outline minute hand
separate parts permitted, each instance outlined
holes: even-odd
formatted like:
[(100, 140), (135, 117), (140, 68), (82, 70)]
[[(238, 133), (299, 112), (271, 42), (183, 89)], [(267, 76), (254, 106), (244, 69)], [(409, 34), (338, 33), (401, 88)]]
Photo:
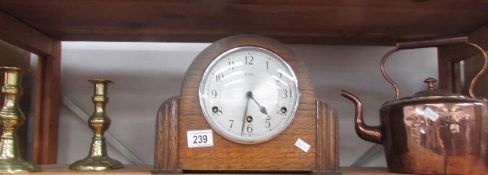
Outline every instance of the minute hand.
[(252, 94), (252, 92), (248, 92), (246, 95), (247, 98), (246, 105), (244, 113), (242, 125), (241, 132), (241, 136), (243, 135), (246, 122), (247, 112), (248, 111), (249, 99), (251, 98)]

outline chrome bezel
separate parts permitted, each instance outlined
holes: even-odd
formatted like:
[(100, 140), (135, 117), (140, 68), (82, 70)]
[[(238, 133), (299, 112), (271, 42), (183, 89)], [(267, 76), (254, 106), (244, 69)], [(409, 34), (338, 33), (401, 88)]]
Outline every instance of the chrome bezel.
[[(199, 92), (198, 96), (202, 112), (207, 122), (213, 130), (225, 138), (231, 141), (243, 144), (253, 144), (265, 142), (270, 140), (274, 138), (286, 130), (294, 119), (300, 100), (301, 95), (296, 75), (294, 71), (291, 67), (282, 57), (270, 50), (257, 46), (242, 46), (230, 49), (224, 52), (219, 55), (214, 59), (212, 61), (205, 70), (203, 75), (200, 81), (199, 88)], [(202, 97), (204, 88), (205, 81), (210, 73), (212, 69), (220, 60), (224, 58), (231, 53), (242, 50), (257, 50), (273, 56), (273, 58), (278, 60), (292, 75), (295, 82), (294, 84), (297, 91), (295, 94), (297, 99), (289, 118), (285, 122), (280, 129), (270, 135), (260, 139), (244, 139), (232, 136), (232, 135), (227, 133), (226, 130), (223, 130), (212, 120), (207, 111)]]

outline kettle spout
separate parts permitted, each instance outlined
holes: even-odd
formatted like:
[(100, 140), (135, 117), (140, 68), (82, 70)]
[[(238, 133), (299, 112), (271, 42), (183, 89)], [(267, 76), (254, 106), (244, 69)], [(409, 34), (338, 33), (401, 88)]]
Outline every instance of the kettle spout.
[(364, 140), (380, 144), (382, 143), (382, 134), (380, 130), (380, 127), (376, 126), (368, 126), (368, 125), (364, 123), (363, 114), (363, 108), (362, 103), (356, 96), (349, 92), (344, 90), (342, 90), (341, 96), (342, 96), (354, 102), (355, 106), (356, 106), (355, 113), (355, 130), (358, 136)]

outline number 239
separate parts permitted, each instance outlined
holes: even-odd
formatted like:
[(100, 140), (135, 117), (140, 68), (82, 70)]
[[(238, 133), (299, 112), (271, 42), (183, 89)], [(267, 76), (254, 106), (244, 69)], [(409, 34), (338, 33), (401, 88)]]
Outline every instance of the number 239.
[(193, 144), (197, 144), (206, 143), (208, 142), (208, 138), (207, 135), (194, 135), (193, 138)]

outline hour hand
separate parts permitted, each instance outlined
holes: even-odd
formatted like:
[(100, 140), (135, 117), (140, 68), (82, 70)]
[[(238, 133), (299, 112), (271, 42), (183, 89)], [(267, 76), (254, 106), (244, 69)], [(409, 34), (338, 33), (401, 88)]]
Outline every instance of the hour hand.
[(260, 112), (266, 115), (268, 115), (267, 112), (266, 108), (264, 107), (260, 107)]
[(260, 112), (266, 115), (268, 115), (266, 108), (259, 103), (253, 96), (252, 92), (248, 92), (247, 97), (248, 95), (248, 98), (252, 99), (258, 106), (260, 108)]

